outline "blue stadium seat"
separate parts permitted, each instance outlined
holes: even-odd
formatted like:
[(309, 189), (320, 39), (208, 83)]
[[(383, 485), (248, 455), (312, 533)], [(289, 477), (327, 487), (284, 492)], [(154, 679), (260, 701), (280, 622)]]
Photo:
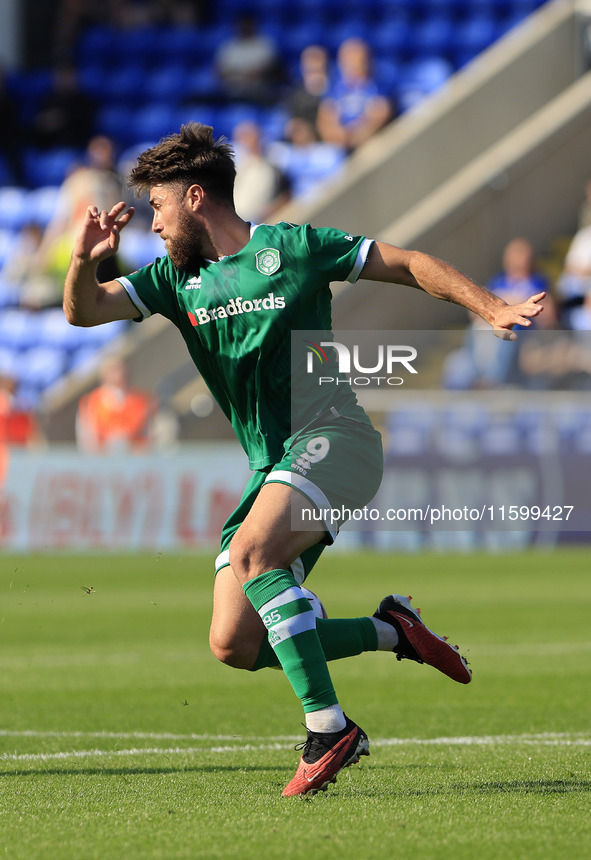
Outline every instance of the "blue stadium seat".
[(396, 0), (395, 7), (399, 11), (405, 12), (410, 15), (413, 19), (418, 20), (424, 19), (426, 12), (426, 8), (423, 0)]
[(222, 20), (232, 20), (240, 15), (245, 14), (248, 10), (245, 5), (244, 0), (216, 0), (216, 4), (213, 4), (216, 17)]
[(513, 0), (471, 0), (470, 5), (470, 16), (488, 16), (496, 20), (500, 20), (511, 13), (513, 5)]
[(44, 228), (48, 225), (56, 212), (58, 200), (60, 192), (60, 186), (56, 185), (49, 185), (33, 189), (27, 193), (27, 201), (29, 213), (29, 218), (28, 220)]
[(12, 379), (16, 378), (16, 369), (18, 362), (18, 351), (2, 345), (0, 343), (0, 375), (4, 375)]
[[(422, 16), (426, 17), (434, 15), (445, 15), (456, 18), (460, 18), (466, 14), (470, 14), (474, 4), (479, 0), (422, 0), (423, 9)], [(484, 0), (484, 2), (495, 2), (495, 0)]]
[(407, 455), (421, 454), (430, 449), (430, 440), (436, 417), (434, 409), (421, 409), (397, 410), (388, 414), (387, 425), (388, 430), (387, 441), (387, 453)]
[(37, 345), (58, 348), (69, 353), (78, 348), (84, 340), (84, 329), (69, 324), (61, 308), (48, 308), (37, 313), (35, 323), (37, 334)]
[(95, 368), (99, 365), (101, 358), (99, 351), (93, 346), (82, 346), (73, 352), (70, 358), (68, 372), (81, 373), (87, 373), (91, 368)]
[(0, 315), (0, 346), (20, 350), (26, 349), (33, 346), (37, 343), (36, 318), (35, 312), (19, 308), (9, 308)]
[(510, 417), (491, 416), (490, 423), (482, 430), (482, 450), (487, 453), (494, 454), (514, 454), (523, 450), (523, 439), (517, 427)]
[(122, 59), (118, 52), (118, 45), (115, 32), (110, 26), (97, 25), (86, 28), (80, 35), (77, 41), (76, 50), (77, 64), (84, 64), (88, 58), (95, 58), (102, 63), (107, 64), (113, 60), (117, 61)]
[(191, 122), (199, 122), (205, 125), (213, 126), (215, 135), (219, 135), (218, 124), (219, 109), (212, 105), (195, 103), (184, 106), (177, 109), (175, 117), (175, 130), (179, 131), (182, 125)]
[(453, 73), (453, 67), (451, 63), (443, 57), (436, 56), (426, 58), (417, 60), (407, 66), (406, 73), (407, 80), (409, 80), (426, 95), (435, 91), (445, 83)]
[(39, 409), (42, 392), (36, 387), (20, 384), (19, 383), (15, 395), (15, 402), (16, 408), (20, 410), (33, 412)]
[(478, 16), (471, 19), (458, 27), (454, 33), (452, 54), (455, 66), (459, 68), (471, 60), (495, 42), (500, 33), (499, 24), (491, 16)]
[[(197, 50), (193, 58), (196, 61), (203, 59), (204, 62), (211, 63), (220, 44), (225, 41), (235, 36), (235, 26), (233, 16), (223, 15), (218, 21), (217, 16), (215, 22), (210, 22), (201, 29), (201, 37), (204, 47), (203, 54)], [(220, 12), (216, 8), (216, 13)]]
[(28, 190), (19, 186), (5, 186), (0, 188), (0, 229), (14, 231), (18, 231), (29, 219), (30, 214), (28, 196)]
[(67, 365), (67, 356), (64, 350), (58, 347), (42, 346), (34, 346), (20, 353), (18, 367), (18, 381), (23, 385), (43, 391), (58, 380), (65, 372)]
[(269, 108), (261, 111), (259, 115), (259, 125), (261, 129), (262, 137), (267, 144), (284, 138), (285, 127), (288, 119), (288, 114), (283, 108)]
[(330, 41), (330, 47), (334, 49), (339, 44), (340, 38), (335, 36), (332, 28), (326, 30), (319, 21), (317, 22), (313, 21), (304, 21), (291, 27), (285, 31), (280, 47), (282, 55), (288, 60), (298, 58), (305, 47), (312, 44), (320, 44), (327, 45)]
[(216, 132), (230, 138), (236, 125), (244, 121), (259, 121), (259, 112), (257, 108), (252, 105), (239, 103), (221, 107), (218, 113), (218, 118)]
[(53, 78), (51, 70), (47, 68), (42, 68), (30, 71), (14, 72), (7, 76), (7, 83), (9, 91), (12, 95), (18, 98), (42, 97), (46, 95), (52, 90)]
[(83, 161), (84, 153), (72, 147), (59, 147), (46, 151), (34, 149), (29, 149), (24, 152), (23, 159), (23, 165), (26, 183), (32, 188), (50, 185), (61, 185), (68, 174), (75, 166)]
[(424, 57), (436, 55), (448, 55), (453, 45), (455, 25), (451, 16), (437, 15), (426, 19), (423, 23), (415, 27), (412, 37), (412, 43), (410, 47), (410, 53), (415, 57)]
[(125, 332), (129, 325), (127, 321), (116, 321), (113, 322), (89, 328), (81, 328), (79, 331), (80, 342), (81, 348), (89, 348), (100, 349), (108, 344), (117, 337)]
[(426, 96), (431, 94), (441, 87), (449, 78), (453, 72), (453, 65), (443, 57), (431, 57), (413, 61), (401, 70), (397, 93), (398, 107), (403, 112), (414, 107), (422, 101)]
[(198, 101), (214, 101), (220, 93), (220, 80), (217, 75), (215, 69), (210, 65), (202, 65), (194, 68), (188, 71), (186, 79), (186, 99)]
[(157, 141), (166, 136), (177, 131), (176, 122), (176, 111), (175, 106), (165, 103), (154, 103), (135, 111), (132, 118), (128, 119), (133, 127), (134, 140), (139, 141), (150, 140)]
[(165, 65), (172, 63), (180, 63), (189, 64), (194, 61), (197, 56), (202, 63), (204, 58), (211, 58), (214, 48), (206, 37), (204, 29), (194, 26), (168, 26), (160, 29), (160, 34), (156, 44), (152, 47), (152, 57), (156, 59), (158, 63)]
[(481, 404), (477, 403), (471, 406), (464, 402), (461, 407), (458, 407), (445, 409), (438, 413), (437, 421), (439, 426), (445, 426), (451, 428), (459, 428), (473, 437), (477, 437), (491, 423), (491, 415), (488, 409)]
[(355, 37), (364, 39), (371, 43), (372, 39), (371, 29), (363, 17), (357, 15), (354, 17), (346, 17), (326, 29), (321, 26), (319, 36), (313, 40), (326, 45), (331, 51), (336, 52), (341, 44), (348, 39)]
[(78, 69), (78, 82), (81, 90), (97, 102), (100, 103), (104, 100), (104, 78), (108, 75), (109, 69), (109, 65), (98, 59), (93, 55), (79, 64)]
[(3, 278), (2, 273), (0, 273), (0, 308), (4, 313), (4, 309), (17, 306), (20, 300), (21, 294), (20, 285), (10, 281), (5, 281)]
[(151, 231), (128, 227), (122, 234), (119, 255), (125, 269), (132, 271), (149, 264), (156, 258), (164, 255), (164, 246), (162, 240)]
[(119, 61), (135, 61), (146, 65), (152, 61), (160, 42), (160, 31), (158, 27), (152, 26), (138, 26), (114, 31), (113, 38), (114, 48)]
[(591, 428), (591, 413), (582, 408), (570, 406), (561, 409), (554, 414), (553, 419), (554, 423), (562, 441), (564, 447), (570, 448), (575, 437), (580, 431), (586, 428)]
[(9, 255), (14, 243), (15, 236), (14, 231), (7, 229), (0, 229), (0, 272)]
[(13, 173), (12, 168), (4, 154), (0, 153), (0, 186), (12, 185), (15, 180), (15, 177)]
[(407, 15), (387, 15), (371, 37), (371, 46), (376, 59), (387, 59), (399, 62), (403, 59), (408, 57), (411, 50), (413, 35), (413, 27)]
[(146, 71), (146, 66), (138, 61), (124, 63), (114, 68), (107, 70), (102, 74), (101, 81), (100, 94), (95, 92), (95, 97), (100, 98), (102, 103), (112, 105), (121, 103), (135, 106), (152, 96), (147, 87), (148, 75)]
[(374, 63), (374, 75), (379, 87), (382, 92), (391, 96), (395, 95), (399, 88), (401, 76), (401, 64), (394, 59), (377, 59)]
[(287, 21), (278, 14), (271, 17), (266, 17), (260, 21), (259, 28), (260, 32), (276, 43), (280, 51), (286, 29), (300, 23), (300, 19), (295, 15), (291, 21)]
[(509, 14), (513, 15), (522, 16), (524, 17), (536, 11), (548, 1), (546, 0), (511, 0)]
[(125, 147), (131, 144), (138, 139), (135, 127), (131, 119), (131, 111), (129, 105), (115, 104), (109, 104), (102, 107), (97, 113), (94, 125), (95, 131), (98, 134), (104, 135), (118, 142), (120, 146)]
[(191, 84), (186, 66), (181, 63), (176, 63), (157, 68), (145, 76), (144, 88), (149, 100), (166, 101), (176, 104), (180, 103), (186, 98), (190, 91)]

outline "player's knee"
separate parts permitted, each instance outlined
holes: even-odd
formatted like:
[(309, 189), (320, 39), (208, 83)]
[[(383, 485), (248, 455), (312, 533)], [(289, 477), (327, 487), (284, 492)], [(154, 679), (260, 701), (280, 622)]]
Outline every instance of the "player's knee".
[(253, 656), (247, 652), (241, 644), (233, 640), (220, 637), (212, 630), (209, 639), (210, 650), (216, 658), (222, 663), (231, 667), (241, 669), (251, 669), (254, 662)]
[(245, 582), (259, 575), (269, 569), (276, 567), (260, 543), (253, 540), (247, 535), (236, 534), (230, 545), (230, 564), (234, 573), (241, 581)]

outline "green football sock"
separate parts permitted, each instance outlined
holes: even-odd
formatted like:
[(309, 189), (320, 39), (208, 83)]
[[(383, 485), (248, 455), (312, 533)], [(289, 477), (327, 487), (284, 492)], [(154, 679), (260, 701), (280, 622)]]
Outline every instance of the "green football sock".
[(279, 569), (269, 571), (246, 583), (243, 587), (245, 594), (262, 619), (268, 632), (268, 640), (285, 674), (306, 712), (312, 712), (338, 703), (328, 669), (324, 652), (316, 627), (316, 617), (308, 601), (291, 572)]
[[(376, 651), (378, 646), (376, 630), (374, 625), (369, 617), (347, 619), (330, 619), (316, 618), (316, 624), (317, 630), (326, 660), (330, 661), (355, 656), (366, 651)], [(268, 640), (264, 639), (256, 661), (251, 671), (256, 671), (263, 668), (278, 667), (280, 663)]]

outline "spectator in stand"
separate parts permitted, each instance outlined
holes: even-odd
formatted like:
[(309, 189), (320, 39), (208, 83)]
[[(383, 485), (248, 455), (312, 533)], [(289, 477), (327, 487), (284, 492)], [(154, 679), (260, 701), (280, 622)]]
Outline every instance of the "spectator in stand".
[[(546, 277), (536, 270), (535, 253), (532, 243), (526, 238), (517, 237), (508, 242), (503, 252), (502, 263), (502, 270), (490, 279), (487, 286), (490, 291), (499, 296), (509, 303), (524, 301), (523, 296), (529, 296), (534, 292), (549, 291), (549, 285)], [(555, 316), (551, 302), (546, 298), (544, 316), (535, 321), (531, 327), (541, 325), (545, 327), (552, 327), (555, 321)]]
[(322, 45), (309, 45), (300, 53), (300, 83), (288, 93), (285, 106), (289, 116), (306, 119), (316, 129), (318, 112), (321, 101), (327, 96), (330, 86), (330, 65), (328, 51)]
[(57, 147), (70, 147), (83, 150), (91, 136), (96, 108), (90, 97), (79, 88), (76, 69), (72, 65), (64, 64), (56, 67), (53, 74), (53, 85), (51, 90), (43, 101), (33, 120), (31, 134), (34, 143), (45, 150)]
[(57, 5), (53, 47), (52, 55), (55, 63), (59, 64), (72, 63), (74, 51), (79, 34), (85, 27), (104, 23), (105, 13), (110, 17), (115, 0), (61, 0)]
[[(12, 376), (0, 370), (0, 491), (7, 477), (10, 463), (10, 449), (15, 446), (24, 447), (32, 447), (42, 442), (43, 438), (34, 413), (19, 406), (15, 398), (16, 382)], [(0, 520), (2, 511), (0, 509)]]
[(29, 307), (36, 309), (41, 305), (51, 304), (59, 293), (53, 278), (35, 270), (32, 262), (39, 250), (44, 230), (37, 224), (33, 222), (25, 224), (11, 242), (11, 247), (3, 265), (0, 276), (0, 307), (14, 306)]
[[(110, 209), (123, 195), (122, 181), (115, 167), (115, 156), (113, 142), (105, 136), (95, 136), (88, 142), (85, 163), (75, 167), (65, 180), (60, 190), (55, 214), (45, 230), (38, 251), (31, 259), (29, 272), (32, 277), (29, 285), (34, 292), (36, 284), (44, 284), (43, 295), (37, 296), (33, 294), (26, 297), (25, 304), (32, 305), (61, 304), (64, 278), (69, 264), (71, 243), (81, 219), (92, 201), (98, 200), (101, 209)], [(108, 261), (109, 277), (115, 277), (119, 272), (116, 259)], [(49, 288), (50, 281), (53, 286)]]
[(161, 7), (165, 21), (173, 25), (186, 26), (196, 25), (202, 23), (207, 19), (209, 12), (209, 0), (157, 0), (158, 5)]
[(278, 89), (282, 76), (277, 46), (271, 38), (259, 32), (254, 18), (249, 15), (241, 15), (236, 22), (234, 36), (222, 42), (215, 55), (215, 67), (220, 80), (222, 91), (230, 101), (238, 100), (267, 105), (275, 103), (278, 96)]
[(591, 226), (587, 226), (578, 230), (574, 236), (565, 257), (563, 269), (557, 281), (556, 290), (558, 299), (561, 306), (561, 313), (563, 324), (568, 328), (579, 330), (591, 330)]
[(15, 379), (11, 376), (0, 373), (0, 448), (7, 446), (32, 446), (42, 441), (42, 435), (36, 417), (32, 411), (20, 407), (15, 395), (17, 386)]
[(313, 193), (319, 184), (331, 177), (343, 166), (347, 156), (347, 150), (342, 146), (318, 140), (314, 127), (309, 120), (299, 117), (294, 117), (286, 124), (286, 141), (278, 141), (269, 147), (269, 158), (285, 175), (290, 185), (292, 197), (297, 197)]
[[(464, 346), (449, 355), (444, 365), (443, 378), (445, 387), (458, 389), (489, 388), (507, 384), (513, 379), (518, 367), (518, 353), (525, 341), (509, 342), (496, 339), (494, 344), (489, 344), (484, 332), (484, 324), (479, 317), (470, 314), (470, 322)], [(548, 279), (536, 270), (534, 247), (527, 238), (518, 237), (509, 241), (505, 247), (502, 258), (502, 270), (490, 279), (487, 286), (490, 291), (509, 303), (522, 301), (533, 292), (549, 291)], [(530, 330), (537, 328), (552, 329), (558, 326), (555, 306), (548, 293), (545, 303), (544, 315), (532, 320)], [(519, 330), (524, 326), (515, 326)]]
[(130, 28), (154, 25), (166, 25), (191, 26), (201, 22), (205, 19), (208, 11), (209, 0), (112, 0), (112, 19), (116, 26)]
[(278, 208), (289, 200), (289, 188), (285, 176), (279, 168), (270, 162), (264, 153), (260, 127), (253, 121), (244, 121), (236, 126), (233, 131), (233, 140), (235, 153), (236, 175), (234, 190), (235, 206), (241, 217), (254, 223), (266, 222)]
[(122, 452), (144, 448), (150, 443), (150, 423), (156, 409), (156, 399), (148, 392), (133, 389), (129, 385), (126, 363), (120, 358), (111, 355), (101, 366), (99, 386), (81, 398), (79, 403), (76, 426), (76, 435), (78, 447), (85, 452)]
[(326, 97), (322, 99), (318, 111), (317, 125), (320, 136), (323, 141), (343, 146), (350, 152), (368, 140), (393, 118), (394, 111), (390, 99), (381, 93), (372, 73), (372, 57), (369, 45), (362, 39), (354, 37), (346, 40), (340, 45), (337, 55), (337, 78)]

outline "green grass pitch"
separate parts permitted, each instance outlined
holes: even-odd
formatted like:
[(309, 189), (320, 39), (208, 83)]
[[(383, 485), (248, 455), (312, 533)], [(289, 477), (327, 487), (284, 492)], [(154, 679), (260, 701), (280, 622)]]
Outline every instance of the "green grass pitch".
[(419, 857), (423, 860), (555, 860), (591, 858), (591, 628), (590, 553), (589, 549), (514, 554), (326, 555), (310, 579), (333, 617), (370, 614), (383, 596), (393, 590), (412, 595), (429, 627), (459, 643), (474, 669), (474, 682), (463, 688), (426, 666), (373, 653), (332, 664), (331, 670), (342, 705), (370, 736), (372, 756), (340, 774), (336, 785), (313, 798), (281, 799), (280, 792), (295, 770), (299, 755), (292, 747), (304, 737), (300, 707), (280, 671), (240, 672), (218, 664), (206, 648), (212, 579), (210, 558), (173, 555), (80, 557), (0, 556), (0, 856), (33, 860), (222, 858), (300, 860), (357, 860)]

